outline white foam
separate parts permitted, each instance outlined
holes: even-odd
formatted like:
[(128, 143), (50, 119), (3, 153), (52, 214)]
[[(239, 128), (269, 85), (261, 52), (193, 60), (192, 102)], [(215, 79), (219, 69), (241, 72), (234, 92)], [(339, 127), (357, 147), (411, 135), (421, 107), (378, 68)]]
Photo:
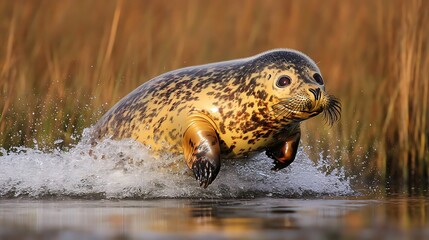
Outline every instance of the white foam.
[(174, 198), (178, 197), (207, 198), (254, 197), (268, 196), (283, 197), (330, 195), (336, 196), (354, 194), (350, 182), (345, 176), (344, 170), (340, 168), (326, 173), (320, 169), (329, 165), (327, 160), (319, 159), (316, 166), (300, 148), (295, 161), (286, 169), (276, 172), (271, 171), (272, 161), (262, 153), (249, 159), (237, 160), (223, 159), (221, 170), (216, 179), (207, 189), (200, 188), (195, 179), (185, 165), (181, 157), (165, 156), (160, 160), (153, 158), (145, 147), (135, 141), (129, 140), (115, 141), (107, 139), (95, 146), (82, 142), (68, 151), (53, 150), (48, 152), (29, 148), (18, 148), (11, 152), (7, 152), (0, 148), (0, 197), (18, 197), (22, 196), (40, 198), (53, 196), (95, 198)]

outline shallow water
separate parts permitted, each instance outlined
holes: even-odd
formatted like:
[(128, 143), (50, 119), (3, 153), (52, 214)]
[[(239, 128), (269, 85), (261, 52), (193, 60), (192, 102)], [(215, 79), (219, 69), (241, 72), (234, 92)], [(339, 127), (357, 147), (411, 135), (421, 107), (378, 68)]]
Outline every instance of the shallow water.
[(204, 199), (107, 200), (0, 200), (0, 238), (14, 239), (27, 237), (57, 239), (228, 239), (397, 239), (429, 239), (429, 211), (428, 200), (424, 198), (411, 198), (395, 197), (386, 199), (338, 198), (310, 199), (263, 198), (249, 199)]
[(127, 239), (336, 239), (340, 238), (357, 239), (429, 239), (429, 203), (426, 197), (395, 196), (381, 197), (379, 192), (372, 188), (356, 191), (351, 186), (351, 179), (342, 168), (332, 168), (332, 160), (320, 158), (314, 163), (301, 148), (294, 163), (284, 171), (271, 172), (271, 161), (263, 153), (241, 161), (225, 160), (217, 179), (206, 189), (200, 188), (180, 157), (162, 156), (162, 160), (150, 156), (143, 146), (131, 140), (117, 141), (106, 140), (94, 147), (82, 142), (68, 151), (18, 148), (11, 152), (0, 149), (0, 239), (38, 238), (45, 239)]

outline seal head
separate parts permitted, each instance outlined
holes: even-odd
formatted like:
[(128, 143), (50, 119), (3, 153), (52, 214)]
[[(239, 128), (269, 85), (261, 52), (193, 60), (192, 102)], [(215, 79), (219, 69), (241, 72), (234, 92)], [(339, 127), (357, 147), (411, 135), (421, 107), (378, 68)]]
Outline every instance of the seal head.
[(336, 97), (326, 94), (325, 89), (324, 81), (319, 69), (315, 63), (308, 56), (296, 51), (291, 50), (287, 51), (274, 51), (261, 54), (255, 61), (258, 64), (267, 65), (267, 72), (264, 77), (274, 85), (266, 90), (273, 98), (271, 106), (280, 121), (289, 122), (298, 122), (317, 115), (323, 111), (325, 118), (331, 125), (340, 118), (340, 103)]
[(322, 113), (330, 125), (340, 118), (340, 102), (334, 97), (326, 93), (324, 80), (320, 71), (314, 61), (301, 52), (288, 49), (278, 49), (247, 58), (184, 68), (163, 74), (143, 84), (121, 100), (104, 115), (93, 127), (93, 140), (109, 137), (116, 139), (132, 138), (150, 147), (156, 156), (165, 152), (176, 154), (183, 154), (187, 165), (194, 173), (201, 186), (207, 187), (216, 177), (221, 165), (221, 158), (242, 158), (254, 152), (265, 150), (268, 156), (274, 160), (274, 170), (279, 170), (287, 166), (294, 160), (300, 139), (300, 122)]

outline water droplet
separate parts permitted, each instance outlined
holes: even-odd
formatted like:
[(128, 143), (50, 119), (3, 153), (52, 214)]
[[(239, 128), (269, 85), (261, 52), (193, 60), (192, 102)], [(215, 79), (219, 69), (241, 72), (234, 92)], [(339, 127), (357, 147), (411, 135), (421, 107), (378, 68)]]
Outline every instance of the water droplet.
[[(349, 181), (346, 177), (344, 169), (332, 165), (333, 160), (329, 154), (325, 159), (322, 153), (316, 164), (308, 157), (303, 149), (299, 150), (296, 159), (287, 169), (276, 172), (271, 171), (270, 159), (266, 157), (264, 153), (258, 154), (243, 161), (228, 159), (222, 162), (223, 166), (214, 182), (206, 189), (200, 188), (191, 176), (181, 156), (164, 155), (159, 159), (155, 159), (142, 144), (131, 140), (115, 141), (107, 139), (94, 146), (88, 143), (88, 135), (85, 135), (85, 129), (81, 142), (67, 152), (56, 149), (46, 152), (37, 149), (37, 141), (33, 140), (35, 148), (24, 148), (19, 152), (11, 153), (0, 158), (0, 167), (4, 176), (0, 180), (0, 197), (12, 192), (19, 196), (26, 193), (31, 197), (42, 197), (50, 194), (81, 196), (101, 195), (110, 198), (127, 198), (131, 197), (144, 198), (171, 197), (217, 198), (222, 197), (289, 196), (306, 194), (321, 195), (344, 195), (353, 194)], [(54, 144), (60, 144), (64, 140), (58, 139)], [(3, 179), (8, 179), (6, 183)]]

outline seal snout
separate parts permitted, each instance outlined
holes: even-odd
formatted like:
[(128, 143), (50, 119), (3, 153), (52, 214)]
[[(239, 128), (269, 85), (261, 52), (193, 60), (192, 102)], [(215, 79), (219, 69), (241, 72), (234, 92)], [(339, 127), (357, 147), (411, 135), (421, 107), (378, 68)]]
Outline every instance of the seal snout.
[(314, 113), (316, 115), (323, 111), (324, 92), (318, 87), (314, 87), (316, 88), (307, 88), (307, 96), (308, 100), (306, 108), (306, 111)]

